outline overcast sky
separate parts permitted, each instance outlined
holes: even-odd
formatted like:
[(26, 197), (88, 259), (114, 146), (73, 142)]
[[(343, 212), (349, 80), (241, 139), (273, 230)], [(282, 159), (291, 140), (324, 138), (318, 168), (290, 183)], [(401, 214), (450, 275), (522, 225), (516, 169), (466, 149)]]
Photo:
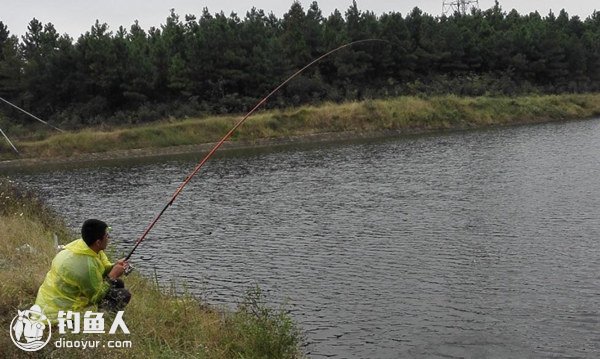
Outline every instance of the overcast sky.
[[(108, 0), (0, 0), (0, 21), (7, 25), (11, 34), (21, 36), (27, 31), (27, 25), (34, 17), (45, 24), (51, 22), (60, 34), (67, 33), (75, 39), (90, 29), (97, 19), (108, 24), (114, 32), (121, 24), (128, 29), (136, 19), (144, 29), (163, 24), (172, 7), (182, 18), (186, 14), (200, 15), (205, 6), (212, 13), (223, 11), (227, 16), (234, 10), (242, 19), (246, 12), (253, 7), (274, 13), (279, 18), (290, 9), (293, 0)], [(559, 0), (500, 0), (501, 6), (506, 12), (514, 8), (522, 14), (528, 13), (536, 10), (546, 16), (550, 10), (557, 13), (564, 8), (571, 16), (576, 15), (584, 19), (593, 13), (595, 9), (600, 10), (600, 2), (596, 0), (563, 1)], [(399, 12), (404, 15), (416, 6), (425, 12), (434, 15), (440, 15), (442, 11), (442, 0), (357, 0), (358, 8), (364, 11), (369, 10), (379, 14), (390, 12)], [(350, 5), (352, 0), (322, 0), (317, 2), (325, 17), (332, 13), (337, 8), (343, 14)], [(479, 0), (480, 9), (487, 9), (493, 6), (495, 0)], [(306, 10), (312, 0), (300, 2)]]

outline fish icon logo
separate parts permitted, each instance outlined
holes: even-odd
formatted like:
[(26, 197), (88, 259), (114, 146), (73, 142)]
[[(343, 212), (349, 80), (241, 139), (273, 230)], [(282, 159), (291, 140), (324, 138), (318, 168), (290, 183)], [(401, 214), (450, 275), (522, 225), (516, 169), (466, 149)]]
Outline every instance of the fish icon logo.
[(16, 346), (25, 351), (36, 351), (44, 347), (50, 341), (51, 333), (51, 327), (50, 322), (38, 305), (34, 305), (28, 310), (18, 310), (18, 313), (12, 321), (10, 327), (11, 339)]

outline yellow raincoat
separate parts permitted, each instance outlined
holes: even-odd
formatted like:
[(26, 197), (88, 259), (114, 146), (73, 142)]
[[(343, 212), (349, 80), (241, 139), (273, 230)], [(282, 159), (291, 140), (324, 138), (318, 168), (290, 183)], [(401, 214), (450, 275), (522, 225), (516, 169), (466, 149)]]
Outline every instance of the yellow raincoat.
[(84, 308), (97, 304), (104, 297), (110, 285), (103, 278), (109, 273), (113, 265), (109, 260), (104, 251), (94, 252), (81, 238), (66, 245), (64, 250), (60, 251), (53, 260), (51, 267), (38, 291), (36, 301), (50, 321), (56, 322), (58, 310), (78, 312), (85, 312)]

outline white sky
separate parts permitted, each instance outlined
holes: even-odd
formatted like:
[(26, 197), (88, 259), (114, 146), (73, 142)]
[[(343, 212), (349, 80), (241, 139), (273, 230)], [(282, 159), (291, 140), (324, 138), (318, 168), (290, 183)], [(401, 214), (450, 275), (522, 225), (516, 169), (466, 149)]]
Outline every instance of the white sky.
[[(183, 19), (185, 14), (200, 15), (205, 6), (213, 14), (222, 10), (227, 16), (232, 11), (236, 12), (241, 19), (252, 6), (263, 10), (267, 13), (272, 12), (279, 18), (290, 9), (293, 0), (108, 0), (0, 0), (0, 20), (5, 24), (12, 35), (22, 36), (27, 30), (27, 25), (34, 17), (45, 24), (51, 22), (60, 34), (67, 33), (75, 39), (90, 29), (97, 19), (102, 23), (107, 23), (113, 32), (121, 25), (128, 29), (136, 19), (145, 30), (153, 26), (159, 26), (165, 22), (172, 7)], [(557, 14), (563, 8), (572, 16), (577, 15), (583, 19), (592, 14), (595, 9), (600, 11), (600, 3), (596, 0), (580, 0), (567, 2), (559, 0), (500, 0), (501, 7), (507, 12), (514, 8), (522, 15), (536, 10), (546, 16), (550, 10)], [(442, 11), (442, 0), (356, 0), (360, 10), (369, 10), (379, 14), (394, 11), (404, 15), (416, 6), (425, 12), (434, 15), (440, 15)], [(325, 18), (337, 8), (343, 15), (353, 0), (322, 0), (317, 2)], [(479, 8), (488, 9), (494, 5), (494, 0), (479, 0)], [(301, 0), (300, 2), (306, 10), (313, 0)]]

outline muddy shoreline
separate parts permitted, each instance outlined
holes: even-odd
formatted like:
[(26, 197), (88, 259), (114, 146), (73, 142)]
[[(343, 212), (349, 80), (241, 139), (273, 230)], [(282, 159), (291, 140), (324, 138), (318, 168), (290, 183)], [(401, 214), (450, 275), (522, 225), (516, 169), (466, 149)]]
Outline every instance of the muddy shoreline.
[[(592, 120), (594, 118), (580, 118), (578, 119), (563, 119), (559, 120), (543, 119), (537, 119), (515, 122), (482, 126), (474, 126), (443, 128), (420, 128), (358, 132), (351, 131), (343, 132), (331, 132), (285, 137), (256, 139), (252, 141), (226, 141), (216, 153), (235, 150), (255, 149), (296, 145), (305, 145), (343, 141), (376, 139), (433, 134), (479, 130), (550, 123)], [(54, 157), (26, 158), (7, 160), (0, 160), (0, 170), (5, 169), (31, 168), (43, 165), (47, 166), (67, 164), (82, 164), (110, 162), (117, 160), (148, 159), (167, 156), (172, 156), (198, 153), (203, 154), (212, 149), (218, 142), (164, 147), (155, 147), (76, 154), (68, 156)]]
[[(156, 157), (201, 153), (209, 152), (218, 142), (200, 144), (163, 147), (144, 148), (80, 154), (62, 157), (36, 158), (26, 158), (0, 161), (0, 169), (8, 169), (34, 167), (41, 165), (48, 165), (98, 163), (120, 160), (141, 159), (150, 159)], [(349, 132), (313, 134), (282, 138), (260, 139), (252, 141), (227, 141), (219, 148), (218, 152), (237, 150), (265, 148), (301, 144), (311, 144), (324, 143), (348, 140), (373, 139), (430, 133), (435, 131), (397, 131), (382, 131), (365, 133)], [(439, 129), (434, 132), (441, 132)]]

